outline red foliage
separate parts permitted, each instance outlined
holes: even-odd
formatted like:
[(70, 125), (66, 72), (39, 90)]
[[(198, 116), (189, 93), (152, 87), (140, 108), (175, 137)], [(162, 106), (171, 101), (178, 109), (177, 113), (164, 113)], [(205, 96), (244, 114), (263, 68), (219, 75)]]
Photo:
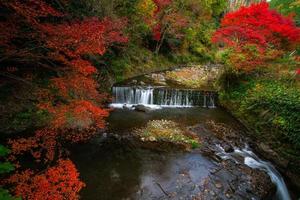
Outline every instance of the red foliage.
[[(70, 104), (66, 105), (57, 106), (50, 110), (52, 111), (55, 118), (52, 122), (52, 127), (56, 129), (67, 128), (71, 128), (75, 129), (78, 128), (82, 129), (86, 129), (93, 126), (99, 128), (104, 128), (105, 124), (104, 118), (108, 116), (108, 111), (101, 108), (89, 101), (83, 100), (75, 100), (77, 101), (72, 101)], [(68, 113), (68, 116), (66, 116), (66, 113)]]
[(72, 200), (79, 199), (78, 192), (86, 185), (79, 180), (79, 175), (74, 164), (69, 160), (59, 160), (57, 165), (49, 168), (43, 173), (36, 174), (31, 170), (27, 170), (21, 173), (17, 173), (11, 176), (7, 181), (7, 183), (15, 185), (14, 192), (16, 196), (22, 196), (23, 199), (30, 199), (59, 200)]
[[(51, 85), (49, 89), (57, 89), (57, 94), (52, 93), (41, 88), (39, 94), (46, 93), (47, 98), (41, 98), (39, 106), (53, 114), (54, 121), (50, 124), (59, 129), (70, 127), (63, 123), (68, 121), (67, 117), (69, 113), (74, 113), (73, 108), (80, 107), (80, 102), (82, 107), (88, 106), (83, 102), (90, 102), (95, 108), (100, 109), (101, 104), (106, 96), (99, 94), (97, 82), (92, 77), (97, 73), (97, 69), (87, 60), (83, 59), (83, 56), (88, 54), (103, 55), (108, 47), (115, 43), (125, 43), (129, 39), (122, 34), (122, 30), (127, 21), (123, 19), (113, 21), (108, 19), (100, 20), (97, 18), (88, 18), (81, 21), (79, 20), (67, 21), (63, 18), (67, 15), (57, 10), (44, 0), (31, 0), (25, 1), (17, 0), (5, 1), (0, 5), (11, 11), (7, 17), (7, 22), (0, 22), (0, 32), (4, 30), (0, 37), (0, 46), (5, 47), (3, 58), (11, 57), (15, 61), (19, 57), (22, 62), (29, 62), (38, 66), (51, 68), (59, 66), (60, 76), (51, 78)], [(103, 109), (101, 116), (89, 109), (89, 114), (85, 114), (86, 120), (94, 120), (91, 124), (95, 125), (99, 128), (103, 128), (103, 118), (107, 116), (107, 110)], [(14, 40), (20, 37), (28, 43), (32, 43), (37, 47), (15, 46)], [(50, 20), (39, 20), (42, 18), (49, 18), (53, 17), (59, 18), (58, 23), (49, 23)], [(76, 115), (72, 114), (72, 120), (76, 121)], [(62, 97), (60, 102), (57, 100), (57, 96)], [(3, 28), (8, 26), (8, 29)]]
[(5, 4), (13, 10), (19, 15), (31, 20), (36, 21), (36, 18), (39, 17), (46, 17), (50, 15), (53, 16), (62, 16), (62, 13), (53, 8), (52, 6), (43, 1), (39, 0), (29, 0), (23, 1), (17, 0), (14, 0), (6, 2), (4, 1), (3, 0), (3, 4)]
[[(41, 28), (45, 34), (45, 40), (47, 45), (51, 50), (48, 57), (61, 62), (67, 67), (66, 70), (65, 76), (61, 77), (56, 77), (52, 79), (53, 86), (58, 90), (58, 94), (69, 102), (68, 104), (56, 104), (56, 106), (48, 106), (47, 110), (53, 114), (54, 118), (52, 125), (56, 128), (76, 128), (76, 126), (68, 126), (67, 121), (73, 120), (77, 122), (78, 128), (88, 128), (88, 125), (95, 125), (99, 128), (103, 128), (104, 126), (103, 118), (108, 116), (108, 111), (96, 106), (100, 104), (104, 96), (97, 91), (98, 85), (91, 76), (97, 72), (96, 68), (88, 61), (81, 58), (82, 55), (89, 54), (95, 54), (102, 55), (110, 44), (117, 42), (122, 43), (127, 42), (127, 38), (123, 36), (120, 30), (124, 25), (124, 21), (120, 20), (115, 24), (111, 21), (107, 19), (100, 21), (94, 17), (80, 22), (76, 22), (69, 24), (54, 25), (50, 24), (42, 25)], [(82, 109), (81, 115), (76, 114), (78, 109)], [(70, 118), (70, 114), (72, 119), (66, 119), (68, 115)]]
[[(300, 43), (300, 29), (296, 27), (296, 26), (291, 18), (283, 16), (274, 10), (271, 10), (268, 3), (264, 2), (257, 4), (253, 4), (248, 7), (243, 7), (235, 12), (229, 13), (222, 19), (220, 28), (215, 33), (212, 38), (213, 43), (220, 43), (226, 45), (224, 46), (233, 48), (234, 52), (233, 54), (238, 54), (245, 59), (238, 59), (238, 56), (232, 56), (231, 60), (237, 69), (242, 69), (249, 71), (264, 63), (269, 59), (278, 56), (282, 53), (282, 50), (290, 49), (291, 47)], [(247, 49), (247, 47), (251, 46), (256, 48)]]
[[(61, 51), (70, 58), (78, 58), (82, 55), (89, 54), (97, 54), (102, 55), (106, 51), (106, 47), (115, 42), (123, 43), (128, 41), (128, 39), (122, 35), (121, 29), (124, 27), (124, 20), (116, 21), (116, 24), (112, 21), (108, 19), (101, 21), (96, 18), (90, 18), (83, 21), (77, 21), (70, 23), (64, 23), (59, 25), (53, 24), (41, 24), (40, 28), (44, 35), (47, 47), (51, 49), (52, 51), (50, 55), (55, 58), (57, 56), (61, 57)], [(65, 58), (65, 62), (69, 59)]]
[(162, 36), (161, 32), (161, 28), (160, 24), (155, 25), (152, 29), (153, 39), (157, 41), (159, 41), (161, 38), (161, 34)]
[(214, 34), (213, 38), (213, 42), (221, 42), (226, 44), (230, 46), (234, 45), (253, 44), (259, 45), (260, 47), (265, 48), (268, 46), (274, 46), (277, 48), (285, 48), (287, 45), (300, 42), (300, 29), (296, 27), (292, 19), (288, 17), (283, 16), (274, 10), (271, 10), (268, 3), (263, 2), (258, 4), (253, 4), (249, 7), (243, 7), (239, 10), (235, 12), (229, 13), (224, 17), (221, 23), (221, 28)]
[(153, 0), (154, 4), (156, 5), (156, 9), (155, 13), (157, 14), (158, 13), (164, 8), (171, 4), (172, 2), (172, 0)]
[[(98, 83), (93, 79), (97, 73), (97, 69), (91, 62), (85, 59), (89, 55), (103, 55), (108, 47), (116, 43), (126, 43), (129, 39), (123, 35), (122, 30), (126, 23), (124, 19), (116, 20), (92, 18), (81, 20), (74, 20), (56, 9), (46, 0), (12, 0), (0, 2), (0, 7), (6, 10), (5, 19), (0, 21), (0, 62), (10, 59), (19, 66), (33, 66), (37, 69), (50, 69), (58, 73), (50, 78), (50, 85), (45, 88), (38, 88), (35, 94), (39, 102), (37, 107), (50, 113), (51, 120), (46, 128), (36, 131), (34, 137), (16, 139), (9, 141), (12, 152), (10, 159), (17, 162), (17, 156), (29, 153), (38, 162), (42, 162), (41, 167), (52, 165), (66, 153), (62, 147), (64, 142), (77, 142), (89, 139), (100, 129), (105, 128), (105, 119), (110, 111), (102, 107), (103, 102), (107, 99), (107, 95), (98, 93)], [(37, 174), (31, 170), (27, 170), (22, 173), (17, 173), (7, 181), (15, 186), (15, 193), (25, 199), (47, 199), (51, 200), (66, 199), (78, 199), (77, 193), (85, 185), (78, 180), (78, 174), (74, 165), (68, 160), (58, 160), (57, 166), (47, 168), (43, 174)]]
[(60, 148), (61, 146), (58, 140), (58, 133), (57, 131), (49, 129), (43, 129), (35, 132), (35, 136), (34, 137), (15, 139), (13, 140), (9, 140), (9, 144), (11, 145), (11, 153), (10, 158), (11, 162), (16, 160), (16, 156), (18, 156), (22, 155), (26, 153), (30, 153), (37, 162), (41, 162), (42, 161), (45, 163), (49, 161), (53, 161), (55, 157), (56, 153), (60, 154), (62, 153)]
[(184, 27), (186, 27), (188, 21), (181, 10), (175, 5), (176, 2), (172, 0), (150, 0), (145, 3), (141, 8), (141, 13), (146, 13), (143, 15), (145, 23), (149, 26), (152, 32), (152, 38), (159, 43), (163, 41), (166, 35), (169, 37), (178, 38), (182, 36), (182, 32)]

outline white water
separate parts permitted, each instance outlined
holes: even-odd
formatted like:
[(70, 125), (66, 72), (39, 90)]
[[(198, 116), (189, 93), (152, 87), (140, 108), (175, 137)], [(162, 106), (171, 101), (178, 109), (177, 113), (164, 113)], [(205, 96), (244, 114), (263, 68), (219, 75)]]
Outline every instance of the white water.
[(216, 146), (222, 151), (218, 154), (220, 156), (224, 159), (231, 159), (238, 163), (237, 159), (235, 159), (235, 155), (243, 156), (244, 160), (244, 164), (252, 168), (260, 169), (266, 172), (270, 177), (272, 181), (276, 186), (277, 188), (275, 200), (291, 200), (288, 190), (283, 178), (280, 174), (271, 163), (262, 160), (256, 155), (251, 151), (247, 145), (244, 149), (237, 149), (236, 147), (233, 153), (226, 153), (223, 148), (219, 145)]
[(184, 90), (167, 88), (157, 87), (113, 87), (113, 91), (114, 100), (112, 105), (110, 106), (119, 108), (128, 107), (133, 105), (142, 104), (148, 107), (158, 108), (165, 107), (185, 107), (202, 106), (208, 108), (215, 108), (215, 97), (214, 93), (205, 92), (193, 90)]

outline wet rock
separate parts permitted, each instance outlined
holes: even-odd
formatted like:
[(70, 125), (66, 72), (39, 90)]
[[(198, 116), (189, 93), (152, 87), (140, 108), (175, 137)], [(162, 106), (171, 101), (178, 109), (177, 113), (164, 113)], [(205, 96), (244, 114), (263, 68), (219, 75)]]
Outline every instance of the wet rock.
[(235, 150), (234, 149), (230, 144), (222, 144), (222, 146), (225, 152), (227, 153), (231, 153)]
[(216, 193), (219, 199), (268, 199), (275, 192), (276, 188), (269, 177), (265, 172), (255, 169), (253, 169), (245, 165), (237, 164), (231, 160), (227, 160), (219, 164), (219, 169), (213, 174), (209, 175), (207, 179), (203, 183), (200, 187), (202, 188), (196, 199), (204, 199), (206, 200), (215, 199), (215, 195)]
[(125, 110), (131, 110), (132, 106), (130, 106), (127, 104), (123, 104), (122, 108)]
[(215, 151), (210, 148), (206, 148), (202, 147), (201, 151), (202, 155), (203, 155), (210, 158), (216, 162), (221, 162), (222, 160), (222, 158), (218, 156), (215, 152)]
[[(234, 151), (233, 144), (239, 144), (243, 143), (238, 136), (238, 133), (231, 129), (228, 129), (220, 124), (216, 124), (213, 128), (200, 125), (189, 128), (191, 131), (197, 134), (202, 142), (201, 149), (202, 154), (216, 161), (217, 168), (210, 170), (210, 174), (207, 179), (201, 186), (201, 190), (196, 199), (203, 199), (205, 200), (216, 199), (215, 197), (210, 191), (216, 192), (218, 199), (267, 199), (275, 194), (276, 188), (267, 173), (261, 170), (251, 168), (244, 164), (244, 157), (234, 157), (235, 161), (231, 159), (224, 158), (219, 156), (220, 150), (229, 153)], [(222, 149), (218, 148), (222, 146)]]
[(134, 106), (133, 106), (135, 110), (135, 111), (142, 112), (150, 112), (152, 109), (151, 108), (141, 104), (138, 105)]

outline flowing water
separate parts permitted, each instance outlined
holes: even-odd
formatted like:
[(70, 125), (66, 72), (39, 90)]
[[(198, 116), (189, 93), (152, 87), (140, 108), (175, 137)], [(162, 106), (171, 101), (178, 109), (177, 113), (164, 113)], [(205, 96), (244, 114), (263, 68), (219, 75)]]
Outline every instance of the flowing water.
[(178, 89), (162, 87), (133, 87), (119, 86), (117, 87), (113, 87), (112, 91), (114, 99), (112, 107), (119, 107), (125, 104), (130, 105), (134, 105), (141, 104), (150, 106), (154, 105), (164, 107), (184, 107), (201, 106), (211, 108), (215, 108), (215, 102), (216, 94), (212, 92), (205, 92), (203, 91)]
[(223, 148), (219, 145), (217, 145), (220, 150), (219, 155), (224, 159), (232, 159), (236, 162), (240, 162), (236, 158), (236, 156), (242, 156), (244, 159), (244, 164), (248, 165), (249, 167), (254, 168), (260, 169), (267, 172), (271, 179), (274, 184), (276, 185), (277, 189), (276, 194), (273, 199), (276, 200), (290, 200), (291, 198), (284, 180), (280, 174), (273, 165), (269, 162), (261, 160), (257, 155), (253, 153), (253, 151), (249, 148), (247, 144), (246, 144), (244, 148), (240, 149), (239, 148), (235, 148), (233, 153), (226, 153)]
[[(164, 153), (147, 150), (137, 149), (116, 139), (110, 140), (106, 138), (104, 133), (104, 136), (95, 139), (89, 143), (78, 146), (72, 150), (72, 158), (79, 170), (81, 177), (87, 186), (81, 194), (83, 200), (97, 200), (158, 199), (178, 199), (172, 198), (173, 192), (182, 199), (192, 199), (200, 190), (199, 184), (210, 174), (211, 170), (216, 169), (216, 163), (208, 158), (198, 153), (182, 153), (174, 152)], [(134, 111), (127, 109), (115, 109), (111, 114), (108, 120), (108, 133), (112, 133), (121, 135), (130, 133), (132, 130), (143, 126), (150, 120), (166, 119), (175, 121), (186, 127), (212, 120), (216, 122), (224, 123), (232, 127), (236, 127), (238, 122), (222, 109), (216, 108), (215, 101), (215, 94), (191, 90), (179, 90), (167, 88), (161, 88), (149, 87), (145, 88), (133, 87), (113, 87), (113, 93), (115, 98), (112, 106), (121, 107), (125, 104), (140, 104), (161, 106), (163, 109), (157, 109), (147, 113)], [(267, 172), (277, 187), (277, 191), (276, 196), (272, 199), (281, 200), (290, 200), (289, 194), (283, 179), (276, 169), (269, 163), (261, 160), (251, 151), (247, 148), (243, 149), (236, 148), (234, 152), (230, 154), (225, 153), (221, 147), (219, 153), (222, 158), (234, 160), (236, 155), (242, 155), (244, 163), (252, 168), (258, 168)]]

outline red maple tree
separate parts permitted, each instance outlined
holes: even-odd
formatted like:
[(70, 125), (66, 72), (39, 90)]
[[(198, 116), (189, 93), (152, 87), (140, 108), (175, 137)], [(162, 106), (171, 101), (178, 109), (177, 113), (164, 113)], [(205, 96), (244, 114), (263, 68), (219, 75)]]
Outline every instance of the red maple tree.
[[(59, 160), (65, 155), (62, 143), (66, 142), (77, 142), (89, 139), (100, 129), (105, 128), (105, 119), (109, 113), (108, 109), (103, 108), (103, 102), (107, 99), (107, 95), (98, 92), (99, 85), (94, 78), (97, 74), (97, 69), (86, 57), (90, 55), (103, 55), (110, 46), (116, 43), (126, 43), (129, 39), (123, 35), (122, 30), (126, 23), (124, 19), (116, 20), (92, 18), (87, 18), (83, 20), (73, 19), (67, 14), (56, 9), (55, 5), (43, 0), (12, 0), (10, 1), (0, 1), (0, 7), (6, 11), (4, 16), (5, 20), (0, 21), (0, 52), (1, 56), (0, 63), (8, 63), (12, 62), (20, 68), (24, 68), (28, 71), (32, 68), (40, 70), (52, 70), (49, 84), (45, 87), (36, 87), (35, 94), (38, 108), (45, 110), (50, 114), (51, 119), (47, 127), (36, 131), (32, 137), (15, 139), (9, 141), (12, 151), (10, 159), (18, 165), (18, 156), (29, 153), (42, 166), (48, 166), (45, 172), (40, 173), (29, 170), (12, 175), (9, 180), (15, 187), (15, 194), (27, 199), (77, 199), (77, 193), (84, 186), (78, 179), (78, 174), (75, 167), (71, 161)], [(57, 166), (52, 166), (57, 160)]]
[[(213, 42), (225, 45), (225, 47), (232, 47), (237, 55), (241, 55), (241, 59), (236, 58), (239, 56), (231, 58), (236, 60), (235, 64), (238, 69), (252, 70), (258, 64), (263, 63), (267, 60), (279, 55), (281, 51), (291, 49), (296, 45), (300, 43), (300, 29), (298, 28), (290, 17), (285, 17), (274, 10), (270, 10), (268, 2), (261, 2), (263, 3), (253, 4), (248, 7), (243, 7), (237, 11), (225, 15), (221, 22), (221, 26), (214, 34), (212, 38)], [(274, 49), (279, 50), (274, 54)], [(250, 46), (252, 50), (248, 50)], [(272, 53), (269, 52), (270, 49)]]

